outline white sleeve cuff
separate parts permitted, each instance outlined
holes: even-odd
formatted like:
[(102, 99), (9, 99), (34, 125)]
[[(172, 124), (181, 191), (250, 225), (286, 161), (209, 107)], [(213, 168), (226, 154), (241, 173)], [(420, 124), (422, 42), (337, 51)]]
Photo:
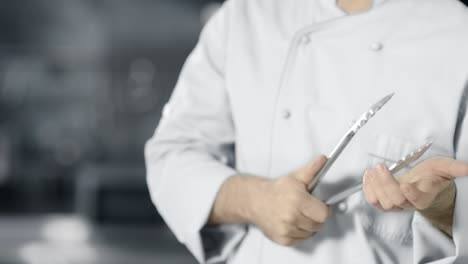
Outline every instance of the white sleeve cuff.
[[(180, 242), (184, 244), (200, 263), (215, 263), (212, 261), (224, 261), (242, 239), (245, 233), (244, 226), (225, 225), (214, 228), (205, 228), (218, 192), (225, 180), (233, 175), (238, 174), (235, 170), (208, 156), (196, 151), (187, 150), (170, 154), (166, 156), (161, 169), (149, 168), (148, 173), (148, 183), (150, 187), (152, 198), (164, 220)], [(163, 173), (164, 177), (156, 177), (153, 172)], [(152, 180), (159, 179), (159, 181)]]

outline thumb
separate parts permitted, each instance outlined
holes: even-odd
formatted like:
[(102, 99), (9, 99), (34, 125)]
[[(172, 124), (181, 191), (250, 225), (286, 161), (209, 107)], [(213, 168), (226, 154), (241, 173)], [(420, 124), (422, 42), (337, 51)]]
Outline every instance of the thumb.
[(448, 167), (447, 172), (451, 177), (459, 177), (468, 176), (468, 163), (465, 162), (460, 160), (451, 160)]
[(413, 184), (407, 183), (403, 183), (400, 187), (401, 190), (406, 199), (417, 209), (419, 210), (423, 210), (429, 207), (434, 199), (436, 195), (436, 194), (432, 193), (428, 193), (420, 190)]
[(326, 162), (327, 161), (327, 157), (323, 155), (322, 155), (318, 157), (318, 158), (311, 162), (307, 164), (303, 167), (294, 173), (293, 172), (293, 177), (303, 183), (307, 186), (314, 178)]

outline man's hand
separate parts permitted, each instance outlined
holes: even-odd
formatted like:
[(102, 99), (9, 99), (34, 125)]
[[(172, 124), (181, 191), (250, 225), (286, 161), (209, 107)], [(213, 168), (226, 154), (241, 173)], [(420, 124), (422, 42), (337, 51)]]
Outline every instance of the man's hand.
[(316, 232), (320, 230), (321, 226), (329, 216), (329, 209), (324, 203), (312, 196), (307, 189), (307, 186), (326, 162), (326, 158), (322, 156), (318, 159), (302, 168), (286, 176), (267, 182), (259, 192), (254, 205), (254, 209), (252, 217), (253, 222), (273, 241), (282, 245), (295, 245), (310, 237)]
[(384, 164), (380, 164), (373, 168), (366, 171), (363, 181), (363, 188), (367, 201), (372, 205), (384, 211), (417, 210), (437, 227), (451, 236), (456, 189), (453, 180), (457, 177), (468, 176), (468, 163), (448, 158), (433, 158), (421, 162), (412, 169), (400, 176), (395, 178)]
[(329, 215), (329, 209), (324, 203), (312, 196), (307, 190), (307, 186), (325, 163), (327, 157), (321, 156), (320, 158), (302, 168), (283, 177), (275, 179), (268, 179), (255, 176), (241, 175), (230, 177), (223, 185), (217, 196), (210, 218), (210, 224), (224, 224), (235, 223), (256, 225), (271, 240), (279, 244), (289, 246), (298, 244), (311, 236), (318, 231)]

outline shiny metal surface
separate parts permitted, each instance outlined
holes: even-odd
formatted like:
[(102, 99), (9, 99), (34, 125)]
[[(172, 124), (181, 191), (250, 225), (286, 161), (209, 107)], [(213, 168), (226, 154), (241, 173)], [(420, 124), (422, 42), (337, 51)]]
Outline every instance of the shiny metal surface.
[(351, 127), (332, 152), (328, 157), (328, 159), (326, 163), (319, 172), (314, 179), (308, 186), (308, 190), (312, 193), (324, 176), (328, 171), (349, 143), (358, 131), (360, 129), (393, 97), (394, 93), (393, 93), (386, 96), (378, 101), (373, 105), (364, 113), (361, 116)]
[[(416, 161), (432, 146), (433, 142), (427, 143), (421, 147), (410, 153), (402, 158), (397, 162), (393, 164), (389, 167), (390, 173), (394, 174)], [(353, 194), (362, 190), (362, 180), (360, 183), (333, 196), (324, 202), (330, 205), (339, 202)]]

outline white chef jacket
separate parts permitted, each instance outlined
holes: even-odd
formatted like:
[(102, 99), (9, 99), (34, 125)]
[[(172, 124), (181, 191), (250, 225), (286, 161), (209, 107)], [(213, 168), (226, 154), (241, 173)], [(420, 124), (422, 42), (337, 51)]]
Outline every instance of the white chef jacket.
[(318, 156), (330, 152), (353, 120), (383, 96), (395, 91), (395, 97), (359, 132), (316, 190), (316, 196), (325, 199), (359, 181), (365, 169), (380, 162), (390, 164), (431, 139), (436, 142), (426, 156), (447, 156), (468, 161), (468, 121), (464, 121), (463, 108), (468, 78), (468, 9), (456, 0), (398, 0), (376, 1), (372, 10), (354, 15), (347, 15), (337, 7), (334, 0), (232, 0), (227, 2), (205, 27), (198, 44), (185, 63), (177, 85), (154, 136), (146, 145), (147, 177), (152, 198), (162, 216), (178, 238), (201, 263), (227, 262), (231, 264), (322, 263), (468, 263), (468, 210), (468, 178), (458, 178), (453, 240), (444, 235), (419, 214), (411, 212), (384, 213), (368, 205), (360, 192), (333, 206), (333, 214), (319, 233), (295, 247), (284, 247), (269, 240), (253, 225), (225, 225), (206, 228), (207, 219), (220, 186), (230, 176), (244, 173), (274, 178), (286, 175)]

